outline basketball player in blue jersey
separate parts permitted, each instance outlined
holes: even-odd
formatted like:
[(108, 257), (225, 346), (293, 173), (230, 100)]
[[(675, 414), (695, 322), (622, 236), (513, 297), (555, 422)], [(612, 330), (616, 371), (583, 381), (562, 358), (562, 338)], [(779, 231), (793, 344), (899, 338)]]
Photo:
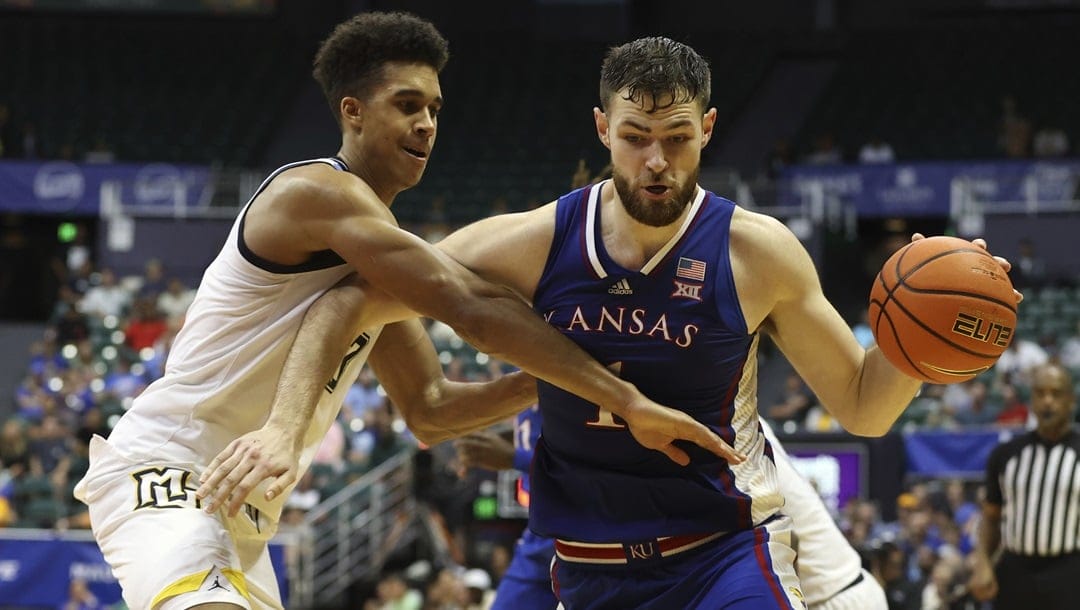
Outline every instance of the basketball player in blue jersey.
[[(760, 428), (756, 407), (755, 351), (760, 332), (768, 332), (829, 411), (851, 433), (883, 435), (913, 397), (920, 384), (893, 368), (875, 347), (865, 351), (823, 294), (813, 264), (802, 245), (781, 222), (740, 208), (696, 185), (702, 149), (711, 137), (717, 110), (707, 108), (711, 80), (707, 63), (690, 47), (665, 38), (643, 38), (610, 50), (601, 70), (601, 107), (593, 110), (598, 136), (611, 153), (613, 179), (577, 190), (533, 211), (494, 217), (469, 225), (440, 242), (439, 249), (487, 279), (510, 288), (567, 337), (651, 398), (677, 407), (724, 438), (743, 459), (730, 459), (681, 443), (691, 464), (685, 468), (636, 441), (632, 423), (587, 395), (539, 381), (538, 394), (544, 424), (531, 469), (530, 529), (556, 541), (557, 558), (552, 573), (556, 596), (568, 610), (618, 608), (731, 608), (739, 610), (802, 607), (789, 519), (780, 512), (782, 499), (771, 449)], [(219, 493), (228, 495), (235, 456), (225, 452), (217, 480)], [(387, 343), (385, 330), (373, 353), (420, 341), (415, 333)], [(408, 375), (406, 359), (387, 358), (402, 366), (375, 368), (376, 375)], [(379, 302), (377, 286), (363, 292)]]
[(537, 389), (545, 427), (536, 446), (531, 473), (530, 529), (557, 541), (552, 585), (566, 610), (705, 608), (751, 609), (804, 607), (795, 570), (790, 521), (780, 510), (783, 502), (771, 448), (761, 430), (756, 407), (756, 349), (760, 334), (768, 332), (822, 402), (846, 429), (860, 435), (884, 435), (921, 385), (892, 367), (876, 348), (864, 349), (823, 294), (812, 261), (796, 237), (778, 220), (742, 209), (697, 185), (702, 150), (712, 136), (717, 110), (707, 108), (711, 77), (706, 61), (685, 44), (650, 36), (610, 49), (601, 69), (600, 107), (592, 109), (598, 136), (611, 153), (613, 179), (574, 191), (537, 210), (483, 219), (443, 239), (438, 247), (483, 276), (513, 288), (553, 325), (650, 397), (680, 408), (712, 428), (749, 459), (738, 465), (688, 446), (692, 465), (679, 469), (636, 444), (617, 415), (542, 381)]
[[(718, 436), (684, 412), (662, 407), (616, 376), (549, 325), (509, 290), (482, 280), (416, 236), (400, 229), (390, 209), (396, 195), (419, 181), (434, 144), (442, 98), (438, 75), (448, 58), (447, 42), (431, 23), (400, 13), (363, 13), (337, 26), (317, 51), (314, 71), (343, 133), (337, 156), (288, 164), (270, 175), (240, 212), (221, 251), (207, 269), (167, 361), (163, 377), (144, 390), (105, 440), (96, 436), (90, 444), (90, 467), (74, 494), (88, 505), (93, 532), (131, 608), (169, 610), (196, 607), (206, 610), (282, 607), (266, 545), (276, 528), (284, 499), (304, 471), (340, 407), (343, 395), (376, 343), (384, 320), (375, 315), (355, 319), (360, 326), (330, 329), (337, 341), (307, 362), (326, 364), (326, 373), (303, 401), (271, 404), (278, 384), (293, 384), (285, 365), (291, 348), (305, 347), (296, 334), (311, 303), (353, 270), (372, 287), (372, 295), (384, 294), (417, 313), (443, 320), (471, 343), (626, 417), (636, 438), (665, 458), (687, 463), (686, 451), (672, 442), (686, 438), (724, 456), (736, 457)], [(531, 377), (515, 374), (485, 385), (447, 383), (432, 350), (417, 350), (427, 338), (416, 319), (385, 329), (378, 359), (410, 362), (410, 377), (395, 378), (383, 367), (383, 382), (410, 401), (413, 418), (443, 433), (459, 433), (525, 407), (520, 398), (535, 385)], [(222, 480), (229, 492), (214, 494)]]

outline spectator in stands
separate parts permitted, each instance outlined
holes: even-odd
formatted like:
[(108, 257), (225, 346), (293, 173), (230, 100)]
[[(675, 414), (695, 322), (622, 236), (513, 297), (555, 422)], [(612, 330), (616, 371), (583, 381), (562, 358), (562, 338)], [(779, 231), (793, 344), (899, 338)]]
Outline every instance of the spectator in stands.
[(125, 344), (131, 349), (137, 352), (146, 348), (152, 348), (157, 340), (167, 331), (167, 321), (157, 308), (155, 297), (147, 296), (140, 296), (135, 299), (129, 319), (123, 330), (125, 335)]
[(892, 163), (896, 160), (893, 148), (886, 142), (877, 136), (872, 136), (860, 149), (858, 158), (860, 163), (867, 164), (883, 164)]
[(999, 391), (1001, 396), (1001, 409), (996, 418), (995, 423), (1000, 426), (1005, 427), (1022, 427), (1026, 425), (1028, 421), (1029, 415), (1028, 405), (1022, 400), (1014, 384), (1006, 382), (1000, 385)]
[(112, 370), (104, 376), (104, 391), (112, 398), (116, 399), (126, 406), (146, 388), (147, 381), (143, 376), (132, 371), (132, 362), (127, 355), (122, 354), (117, 357)]
[(1018, 255), (1011, 271), (1010, 277), (1016, 289), (1040, 288), (1046, 284), (1048, 278), (1045, 260), (1037, 252), (1036, 247), (1032, 239), (1028, 237), (1023, 237), (1018, 242)]
[(50, 324), (55, 330), (57, 343), (61, 345), (76, 343), (89, 337), (89, 322), (86, 316), (78, 310), (80, 295), (66, 286), (60, 286), (60, 299), (54, 309), (53, 315), (50, 320)]
[(481, 568), (470, 568), (462, 575), (462, 582), (465, 586), (468, 598), (463, 610), (488, 610), (492, 603), (494, 595), (491, 578), (487, 571)]
[(16, 480), (30, 471), (30, 456), (29, 443), (24, 422), (16, 417), (11, 417), (5, 421), (0, 431), (0, 462), (9, 477)]
[(27, 120), (22, 123), (21, 132), (21, 147), (20, 154), (23, 159), (37, 159), (40, 155), (36, 128), (33, 122)]
[(920, 588), (905, 577), (905, 569), (906, 561), (903, 550), (895, 543), (890, 541), (884, 541), (871, 551), (870, 571), (885, 590), (890, 610), (920, 610), (921, 602)]
[(1065, 339), (1059, 350), (1058, 357), (1062, 365), (1070, 369), (1074, 374), (1080, 372), (1080, 320), (1078, 320), (1076, 330)]
[(1080, 570), (1080, 532), (1076, 520), (1076, 499), (1080, 492), (1080, 478), (1074, 473), (1080, 457), (1080, 433), (1073, 422), (1075, 403), (1073, 379), (1066, 369), (1056, 364), (1038, 365), (1032, 372), (1032, 407), (1037, 423), (1034, 430), (998, 445), (988, 459), (985, 479), (986, 493), (970, 585), (972, 591), (979, 600), (995, 599), (994, 608), (998, 610), (1037, 608), (1041, 610), (1062, 610), (1076, 608), (1075, 583)]
[(976, 378), (967, 383), (967, 389), (970, 399), (966, 406), (953, 412), (953, 417), (956, 423), (962, 426), (985, 426), (995, 422), (1001, 410), (1000, 405), (995, 402), (990, 395), (986, 381)]
[(1000, 356), (993, 370), (1001, 380), (1024, 385), (1029, 385), (1031, 381), (1030, 373), (1033, 368), (1046, 364), (1049, 360), (1049, 353), (1035, 341), (1017, 336)]
[(348, 390), (345, 397), (341, 414), (341, 419), (348, 426), (354, 418), (365, 418), (369, 412), (375, 409), (384, 408), (386, 404), (386, 396), (379, 391), (379, 385), (377, 380), (369, 367), (363, 367), (356, 381)]
[(843, 162), (843, 157), (842, 152), (836, 144), (833, 134), (828, 131), (819, 135), (815, 140), (813, 149), (805, 160), (806, 163), (816, 165), (825, 165), (838, 164)]
[(168, 289), (168, 282), (165, 271), (164, 263), (160, 259), (154, 258), (150, 258), (144, 265), (144, 270), (139, 282), (139, 287), (136, 296), (151, 298), (156, 302), (157, 298)]
[(115, 153), (108, 144), (103, 136), (99, 135), (95, 140), (93, 145), (84, 155), (84, 161), (87, 163), (111, 163), (115, 161)]
[(1030, 152), (1032, 133), (1031, 121), (1019, 110), (1015, 97), (1007, 95), (1001, 99), (1001, 107), (1002, 113), (999, 119), (998, 128), (998, 146), (1000, 151), (1010, 158), (1024, 158), (1029, 156)]
[(79, 310), (86, 314), (95, 318), (99, 321), (108, 316), (119, 318), (126, 312), (131, 303), (132, 295), (125, 287), (118, 283), (115, 273), (109, 268), (103, 268), (100, 272), (98, 282), (89, 288), (78, 303)]
[(1033, 140), (1033, 152), (1036, 157), (1044, 158), (1063, 157), (1068, 154), (1070, 147), (1070, 143), (1067, 135), (1065, 131), (1059, 127), (1054, 125), (1043, 125), (1035, 134)]
[(5, 104), (0, 103), (0, 158), (9, 157), (13, 155), (13, 135), (11, 132), (11, 115), (10, 108)]
[(782, 138), (775, 141), (764, 161), (764, 175), (769, 180), (775, 180), (779, 178), (785, 168), (795, 163), (794, 155), (789, 140)]
[(68, 459), (72, 452), (71, 444), (72, 440), (69, 430), (65, 428), (58, 416), (53, 414), (46, 414), (39, 425), (31, 429), (31, 438), (29, 446), (31, 470), (36, 473), (53, 476), (66, 471), (68, 464)]
[(424, 605), (424, 597), (419, 591), (409, 588), (402, 574), (396, 571), (386, 574), (381, 578), (376, 587), (376, 600), (372, 603), (365, 604), (365, 609), (378, 610), (420, 610)]
[(157, 301), (157, 307), (166, 317), (170, 321), (182, 319), (194, 299), (195, 291), (178, 278), (174, 277), (168, 280), (166, 290), (159, 295)]
[(765, 410), (765, 414), (767, 418), (778, 424), (779, 428), (788, 431), (792, 431), (787, 424), (801, 427), (805, 421), (809, 410), (816, 402), (811, 392), (797, 372), (789, 371), (784, 382), (784, 391), (780, 398)]

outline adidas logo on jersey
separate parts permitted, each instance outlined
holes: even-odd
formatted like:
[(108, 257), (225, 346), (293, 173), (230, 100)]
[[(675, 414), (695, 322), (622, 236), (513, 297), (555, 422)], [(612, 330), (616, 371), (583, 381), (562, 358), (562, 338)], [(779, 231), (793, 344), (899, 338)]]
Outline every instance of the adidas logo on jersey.
[(612, 285), (607, 291), (609, 294), (620, 295), (629, 295), (634, 293), (630, 286), (628, 280), (624, 278)]

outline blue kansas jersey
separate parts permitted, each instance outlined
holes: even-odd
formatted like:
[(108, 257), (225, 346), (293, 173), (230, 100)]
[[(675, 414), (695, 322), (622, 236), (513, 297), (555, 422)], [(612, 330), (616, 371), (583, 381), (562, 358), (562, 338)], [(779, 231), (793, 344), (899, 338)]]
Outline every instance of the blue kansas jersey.
[(613, 261), (603, 246), (599, 195), (601, 188), (614, 188), (609, 181), (569, 193), (558, 200), (556, 228), (551, 251), (533, 299), (535, 309), (550, 323), (653, 400), (693, 415), (750, 458), (737, 467), (692, 444), (682, 445), (691, 454), (691, 466), (681, 468), (661, 453), (640, 446), (620, 420), (579, 397), (539, 381), (539, 400), (544, 430), (536, 448), (531, 475), (530, 527), (540, 535), (587, 542), (607, 542), (747, 529), (763, 522), (782, 505), (770, 450), (759, 428), (756, 400), (756, 336), (747, 330), (734, 285), (727, 242), (735, 203), (699, 189), (681, 229), (642, 269), (625, 269)]

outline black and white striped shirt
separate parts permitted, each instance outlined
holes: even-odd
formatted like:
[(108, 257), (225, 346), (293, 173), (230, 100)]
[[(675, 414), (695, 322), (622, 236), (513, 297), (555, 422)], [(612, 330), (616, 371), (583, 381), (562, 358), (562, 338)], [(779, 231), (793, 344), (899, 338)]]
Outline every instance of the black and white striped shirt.
[(1005, 549), (1019, 555), (1045, 557), (1080, 552), (1080, 432), (1074, 429), (1060, 441), (1050, 444), (1031, 431), (994, 448), (988, 460), (986, 485), (988, 502), (1002, 506), (1002, 539)]

